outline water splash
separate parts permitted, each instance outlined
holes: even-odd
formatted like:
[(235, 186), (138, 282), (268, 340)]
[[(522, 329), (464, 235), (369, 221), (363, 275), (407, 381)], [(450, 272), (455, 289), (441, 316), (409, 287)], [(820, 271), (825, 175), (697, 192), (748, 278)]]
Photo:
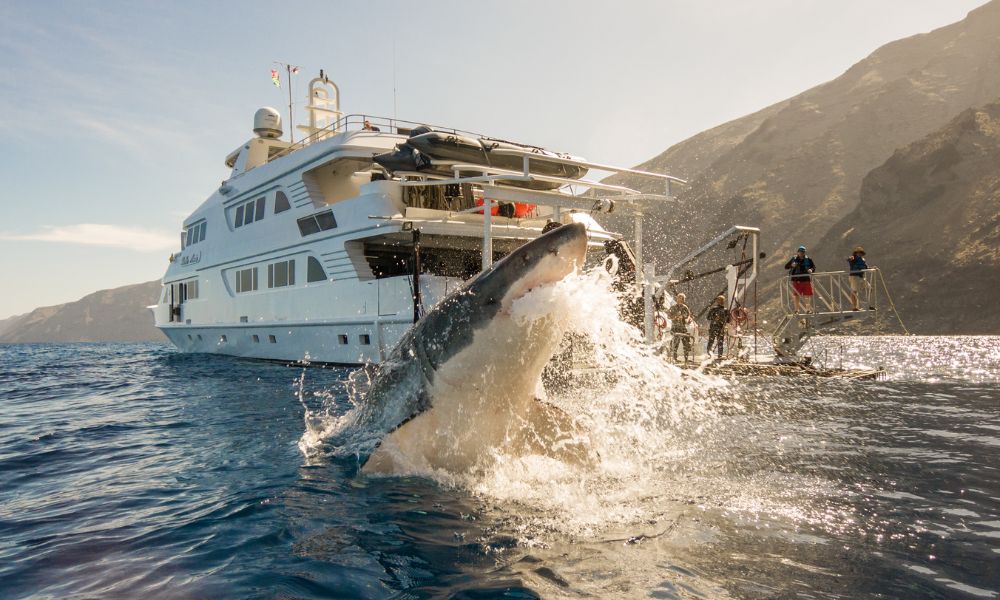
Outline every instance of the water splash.
[[(468, 473), (429, 471), (411, 473), (433, 478), (441, 484), (468, 489), (489, 502), (515, 503), (531, 508), (523, 514), (534, 514), (533, 526), (586, 536), (608, 527), (650, 520), (650, 499), (674, 494), (679, 483), (663, 474), (675, 473), (682, 479), (691, 476), (691, 463), (700, 461), (722, 416), (741, 410), (735, 391), (725, 380), (694, 370), (683, 370), (665, 361), (655, 347), (644, 344), (638, 331), (620, 320), (611, 276), (601, 267), (569, 276), (557, 283), (537, 288), (511, 304), (511, 317), (520, 324), (529, 324), (546, 315), (562, 315), (573, 344), (573, 360), (554, 369), (558, 385), (549, 385), (544, 398), (572, 419), (577, 433), (572, 441), (589, 449), (590, 461), (563, 461), (549, 455), (527, 454), (517, 448), (496, 448), (490, 459)], [(298, 446), (308, 458), (322, 451), (346, 456), (363, 450), (351, 444), (359, 438), (348, 430), (370, 380), (363, 369), (348, 380), (345, 391), (325, 392), (320, 410), (310, 410), (302, 396), (303, 379), (299, 386), (300, 400), (306, 408), (306, 428)], [(346, 411), (332, 400), (346, 392), (350, 408)]]

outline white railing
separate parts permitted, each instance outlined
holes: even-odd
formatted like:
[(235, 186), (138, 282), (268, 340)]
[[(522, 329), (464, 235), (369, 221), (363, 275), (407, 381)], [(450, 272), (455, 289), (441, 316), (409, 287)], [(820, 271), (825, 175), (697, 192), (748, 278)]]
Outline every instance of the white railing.
[(858, 307), (862, 310), (877, 310), (876, 286), (878, 282), (879, 272), (876, 267), (862, 271), (863, 277), (857, 277), (846, 271), (822, 272), (809, 275), (813, 291), (811, 305), (803, 306), (804, 296), (800, 296), (799, 309), (796, 310), (793, 298), (795, 294), (792, 285), (792, 276), (785, 276), (779, 285), (781, 306), (785, 314), (803, 313), (808, 309), (817, 314), (839, 314), (855, 312), (851, 297), (850, 278), (860, 279), (862, 283), (858, 292)]

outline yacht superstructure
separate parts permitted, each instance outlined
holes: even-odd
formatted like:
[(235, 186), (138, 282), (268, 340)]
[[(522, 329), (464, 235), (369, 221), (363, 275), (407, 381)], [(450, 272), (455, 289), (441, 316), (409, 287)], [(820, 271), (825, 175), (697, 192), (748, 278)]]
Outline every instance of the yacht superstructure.
[[(558, 223), (585, 222), (591, 249), (597, 257), (623, 253), (620, 237), (601, 228), (590, 214), (617, 208), (636, 212), (638, 233), (641, 207), (664, 198), (618, 186), (578, 180), (587, 171), (627, 172), (662, 179), (668, 196), (672, 177), (603, 165), (473, 133), (371, 116), (341, 114), (338, 88), (322, 74), (309, 83), (308, 125), (300, 128), (306, 137), (295, 144), (281, 140), (280, 116), (272, 109), (260, 109), (254, 119), (255, 136), (225, 158), (232, 174), (183, 224), (180, 251), (171, 255), (158, 304), (152, 307), (157, 327), (181, 350), (268, 359), (346, 364), (380, 363), (420, 314), (491, 263)], [(587, 196), (570, 193), (570, 188), (591, 190)], [(635, 246), (641, 262), (641, 237)]]

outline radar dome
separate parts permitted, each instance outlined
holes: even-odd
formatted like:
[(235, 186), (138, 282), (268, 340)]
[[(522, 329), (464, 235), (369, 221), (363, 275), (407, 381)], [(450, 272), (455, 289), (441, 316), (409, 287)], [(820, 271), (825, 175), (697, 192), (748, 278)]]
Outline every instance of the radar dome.
[(254, 116), (254, 122), (253, 131), (258, 137), (275, 139), (280, 138), (282, 134), (280, 113), (275, 109), (270, 107), (264, 107), (257, 110)]

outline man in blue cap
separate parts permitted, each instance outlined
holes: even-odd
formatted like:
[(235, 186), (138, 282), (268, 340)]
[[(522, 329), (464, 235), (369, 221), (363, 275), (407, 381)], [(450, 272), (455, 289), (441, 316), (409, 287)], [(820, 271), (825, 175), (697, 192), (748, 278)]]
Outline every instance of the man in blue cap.
[(786, 264), (784, 268), (790, 271), (790, 277), (793, 290), (792, 298), (795, 312), (800, 312), (800, 304), (799, 297), (802, 296), (807, 312), (811, 312), (813, 291), (811, 281), (811, 274), (815, 272), (815, 265), (811, 258), (807, 256), (805, 246), (799, 246), (796, 254)]

